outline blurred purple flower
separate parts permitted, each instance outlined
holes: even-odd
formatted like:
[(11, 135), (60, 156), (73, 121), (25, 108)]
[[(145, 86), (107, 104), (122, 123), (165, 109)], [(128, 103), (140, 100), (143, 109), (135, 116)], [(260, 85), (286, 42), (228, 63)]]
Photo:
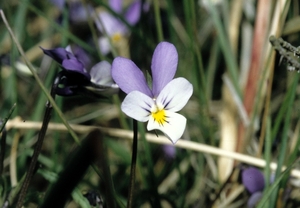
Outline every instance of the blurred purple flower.
[(51, 3), (55, 5), (58, 9), (62, 11), (67, 3), (69, 8), (69, 20), (73, 23), (87, 22), (88, 17), (93, 11), (93, 9), (91, 5), (87, 4), (87, 8), (86, 9), (80, 0), (70, 1), (66, 2), (65, 0), (49, 0)]
[(255, 207), (262, 197), (262, 195), (263, 193), (259, 191), (260, 192), (256, 192), (252, 194), (248, 200), (247, 205), (248, 208), (255, 208)]
[(63, 10), (64, 6), (65, 6), (65, 2), (67, 1), (63, 0), (49, 0), (51, 3), (55, 5), (58, 9)]
[(125, 98), (121, 106), (122, 111), (127, 115), (141, 122), (145, 122), (148, 121), (147, 129), (152, 130), (156, 129), (161, 131), (171, 140), (174, 145), (181, 137), (185, 129), (186, 123), (186, 118), (180, 114), (176, 113), (184, 107), (193, 93), (193, 88), (192, 84), (182, 77), (173, 79), (177, 69), (178, 59), (178, 54), (174, 45), (167, 42), (162, 42), (157, 45), (153, 55), (151, 67), (152, 75), (152, 90), (148, 86), (143, 72), (130, 60), (126, 58), (120, 57), (115, 58), (112, 64), (112, 76), (115, 81), (124, 92), (128, 94)]
[(69, 5), (69, 16), (71, 23), (76, 23), (87, 22), (89, 16), (92, 16), (93, 11), (94, 11), (91, 5), (87, 5), (86, 7), (88, 8), (85, 8), (81, 1), (76, 1), (74, 2), (70, 2)]
[(176, 155), (176, 147), (173, 145), (163, 145), (162, 147), (165, 157), (167, 160), (171, 160), (175, 159)]
[[(59, 75), (63, 77), (61, 84), (65, 87), (58, 87), (56, 91), (57, 95), (68, 96), (77, 94), (77, 91), (83, 87), (88, 90), (94, 93), (106, 94), (106, 92), (113, 93), (118, 92), (118, 86), (113, 82), (111, 74), (111, 64), (106, 61), (102, 61), (93, 66), (90, 70), (90, 72), (87, 71), (83, 63), (87, 57), (82, 54), (83, 50), (76, 49), (76, 53), (75, 55), (69, 45), (66, 49), (62, 48), (46, 49), (42, 49), (44, 53), (52, 58), (61, 65), (63, 70)], [(83, 60), (80, 58), (83, 57)]]
[(254, 208), (257, 203), (258, 203), (262, 196), (262, 193), (264, 189), (265, 185), (265, 181), (264, 176), (261, 171), (256, 168), (252, 167), (250, 167), (248, 168), (243, 170), (242, 173), (242, 182), (251, 195), (249, 199), (247, 204), (248, 208)]
[[(123, 23), (120, 19), (107, 12), (101, 12), (95, 20), (96, 25), (99, 31), (103, 33), (107, 34), (107, 37), (99, 37), (99, 44), (101, 52), (105, 55), (110, 52), (110, 40), (113, 44), (117, 44), (123, 37), (128, 35), (129, 31), (127, 25)], [(146, 5), (142, 8), (142, 2), (139, 0), (134, 1), (133, 3), (129, 5), (127, 9), (123, 12), (123, 0), (109, 0), (109, 5), (111, 9), (123, 17), (127, 21), (129, 25), (134, 25), (138, 22), (140, 18), (141, 12), (143, 8), (147, 9)]]
[(265, 185), (264, 175), (261, 172), (261, 171), (256, 168), (252, 167), (250, 167), (242, 171), (242, 182), (248, 191), (252, 194), (255, 192), (263, 190)]

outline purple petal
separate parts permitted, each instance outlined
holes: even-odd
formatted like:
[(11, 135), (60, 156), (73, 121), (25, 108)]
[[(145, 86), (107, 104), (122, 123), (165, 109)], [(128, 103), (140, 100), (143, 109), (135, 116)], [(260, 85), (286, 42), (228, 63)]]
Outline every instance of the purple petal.
[(62, 64), (62, 66), (65, 70), (73, 72), (79, 73), (83, 75), (88, 79), (90, 80), (91, 77), (90, 77), (89, 73), (85, 72), (84, 67), (82, 63), (76, 59), (65, 59)]
[(255, 192), (255, 193), (251, 195), (251, 196), (248, 200), (247, 204), (247, 208), (255, 208), (257, 204), (260, 200), (262, 197), (262, 192)]
[(264, 189), (265, 184), (264, 177), (260, 170), (256, 169), (258, 168), (251, 167), (246, 169), (242, 171), (242, 182), (247, 190), (252, 194), (256, 192), (261, 191)]
[(116, 57), (118, 58), (115, 58), (112, 64), (112, 76), (114, 80), (119, 86), (121, 90), (128, 94), (133, 91), (138, 91), (143, 93), (149, 96), (149, 97), (153, 97), (151, 91), (148, 86), (144, 75), (140, 69), (130, 60), (126, 58), (120, 57)]
[(139, 21), (141, 14), (142, 2), (138, 0), (139, 1), (136, 1), (130, 5), (125, 14), (125, 18), (130, 25), (134, 25)]
[(43, 50), (44, 54), (48, 55), (49, 56), (54, 59), (54, 60), (60, 64), (62, 64), (63, 60), (65, 59), (69, 59), (71, 57), (75, 57), (71, 54), (73, 53), (68, 52), (66, 49), (62, 48), (49, 49), (45, 49), (41, 47), (39, 47)]
[(116, 12), (117, 13), (121, 13), (122, 11), (122, 0), (109, 0), (109, 4), (110, 8)]
[(152, 91), (155, 97), (156, 97), (165, 86), (167, 84), (172, 80), (175, 74), (177, 69), (178, 59), (178, 54), (176, 49), (174, 45), (170, 43), (166, 42), (162, 42), (157, 45), (152, 58), (152, 62), (151, 66), (153, 81), (152, 87)]
[(114, 16), (109, 13), (105, 12), (101, 12), (99, 15), (99, 20), (97, 17), (96, 21), (96, 25), (99, 31), (103, 33), (105, 33), (110, 37), (117, 33), (124, 35), (128, 32), (126, 25), (125, 25), (118, 19)]
[(74, 45), (73, 50), (72, 50), (74, 55), (79, 61), (83, 63), (85, 69), (87, 69), (91, 67), (92, 63), (92, 61), (90, 57), (85, 50), (84, 50), (80, 47), (76, 45)]

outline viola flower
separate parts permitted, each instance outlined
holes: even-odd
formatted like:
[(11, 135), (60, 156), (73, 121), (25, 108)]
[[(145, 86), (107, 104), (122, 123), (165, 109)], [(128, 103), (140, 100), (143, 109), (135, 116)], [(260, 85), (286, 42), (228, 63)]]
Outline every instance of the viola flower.
[(61, 83), (64, 87), (58, 87), (56, 90), (56, 94), (64, 96), (76, 95), (79, 91), (86, 90), (93, 94), (109, 94), (118, 92), (118, 87), (113, 81), (111, 75), (111, 64), (106, 61), (102, 61), (98, 63), (91, 68), (89, 72), (86, 70), (85, 65), (88, 65), (89, 61), (85, 55), (84, 55), (82, 50), (77, 49), (75, 55), (69, 45), (66, 49), (62, 48), (48, 49), (42, 49), (44, 53), (52, 58), (61, 65), (63, 71), (59, 73), (62, 78)]
[(143, 73), (132, 61), (126, 58), (120, 57), (115, 58), (112, 64), (112, 76), (114, 80), (127, 95), (122, 103), (121, 108), (124, 113), (130, 117), (139, 121), (144, 122), (148, 121), (147, 127), (148, 131), (156, 129), (161, 131), (171, 140), (173, 144), (182, 137), (186, 124), (186, 118), (180, 114), (176, 113), (184, 107), (193, 93), (193, 87), (191, 83), (184, 78), (179, 78), (173, 79), (177, 69), (178, 59), (178, 54), (174, 45), (167, 42), (160, 42), (153, 53), (151, 68), (152, 74), (152, 87), (150, 90)]
[[(99, 37), (99, 43), (100, 49), (102, 54), (105, 55), (109, 53), (111, 49), (110, 40), (113, 45), (119, 44), (123, 38), (129, 34), (129, 30), (126, 24), (125, 24), (118, 18), (107, 12), (100, 12), (98, 16), (95, 20), (96, 25), (99, 31), (107, 35), (107, 37)], [(123, 0), (109, 0), (109, 5), (111, 9), (122, 16), (127, 21), (129, 25), (135, 25), (139, 21), (141, 13), (142, 3), (140, 0), (137, 0), (130, 4), (127, 9), (123, 12)], [(144, 7), (144, 11), (148, 8)]]

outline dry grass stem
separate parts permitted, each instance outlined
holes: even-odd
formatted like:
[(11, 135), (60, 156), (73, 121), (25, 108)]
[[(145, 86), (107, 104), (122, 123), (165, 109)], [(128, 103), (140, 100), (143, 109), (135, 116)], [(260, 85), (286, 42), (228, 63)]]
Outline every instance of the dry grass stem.
[[(184, 140), (180, 140), (176, 143), (176, 147), (203, 153), (205, 153), (228, 158), (233, 159), (237, 161), (262, 168), (266, 166), (266, 161), (262, 159), (243, 154), (225, 150), (211, 146), (191, 141)], [(132, 140), (132, 131), (125, 130), (121, 129), (111, 128), (106, 128), (95, 126), (74, 125), (70, 124), (76, 133), (87, 133), (94, 129), (100, 129), (104, 133), (110, 136), (119, 138), (128, 139)], [(7, 129), (24, 129), (39, 130), (41, 127), (41, 122), (34, 122), (28, 121), (24, 122), (17, 119), (14, 120), (9, 120), (7, 123)], [(146, 138), (148, 142), (159, 144), (170, 144), (170, 141), (164, 136), (160, 135), (158, 137), (154, 134), (147, 133)], [(56, 123), (49, 123), (48, 130), (51, 131), (63, 131), (68, 132), (64, 124)], [(294, 169), (291, 172), (291, 176), (295, 177), (300, 178), (300, 170)], [(274, 171), (278, 167), (275, 162), (270, 163), (270, 168)], [(283, 171), (285, 168), (283, 166)]]

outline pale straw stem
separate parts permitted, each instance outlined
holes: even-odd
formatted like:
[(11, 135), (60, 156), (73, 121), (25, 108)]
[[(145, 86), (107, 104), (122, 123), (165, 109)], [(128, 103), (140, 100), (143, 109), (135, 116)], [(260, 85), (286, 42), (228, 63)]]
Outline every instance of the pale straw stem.
[[(230, 158), (240, 162), (262, 168), (266, 166), (266, 161), (263, 159), (235, 152), (223, 150), (216, 147), (211, 146), (204, 144), (199, 143), (192, 141), (180, 140), (176, 143), (176, 147), (203, 153), (208, 154), (224, 157)], [(120, 129), (112, 128), (106, 128), (95, 126), (88, 126), (72, 124), (71, 125), (75, 132), (80, 133), (85, 133), (89, 132), (94, 129), (99, 129), (107, 135), (114, 137), (125, 139), (132, 139), (132, 131)], [(6, 126), (8, 130), (12, 128), (17, 129), (32, 129), (40, 130), (42, 123), (40, 122), (35, 122), (29, 121), (23, 122), (15, 119), (8, 121)], [(170, 141), (164, 136), (160, 135), (158, 137), (154, 134), (147, 133), (145, 136), (148, 142), (160, 144), (170, 144)], [(63, 124), (57, 123), (49, 123), (48, 131), (54, 130), (59, 131), (63, 131), (67, 132), (66, 128)], [(300, 178), (300, 170), (294, 169), (291, 172), (291, 176), (295, 177)], [(277, 167), (277, 163), (271, 161), (270, 166), (271, 170), (275, 171)], [(287, 168), (284, 166), (283, 170)]]

